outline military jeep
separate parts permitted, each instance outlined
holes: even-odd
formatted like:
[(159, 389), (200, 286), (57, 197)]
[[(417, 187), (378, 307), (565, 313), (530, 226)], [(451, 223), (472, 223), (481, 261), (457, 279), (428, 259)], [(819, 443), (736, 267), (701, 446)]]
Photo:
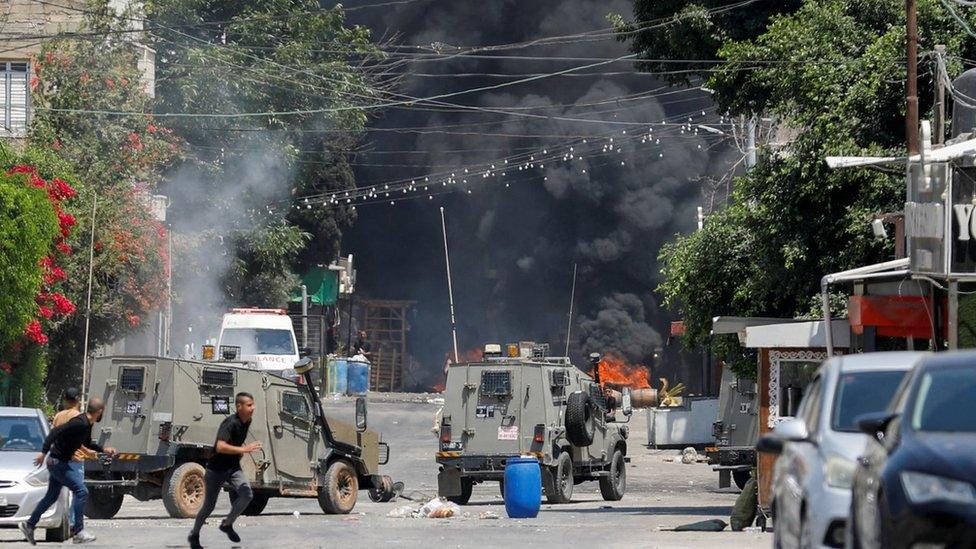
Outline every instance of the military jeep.
[(447, 374), (444, 405), (439, 425), (437, 461), (440, 467), (438, 478), (439, 495), (463, 506), (471, 498), (473, 485), (487, 481), (497, 481), (504, 496), (504, 470), (507, 459), (523, 455), (534, 455), (541, 464), (544, 493), (551, 504), (571, 502), (574, 484), (597, 479), (604, 500), (619, 501), (625, 493), (628, 427), (614, 409), (620, 407), (625, 417), (630, 415), (628, 395), (605, 390), (591, 377), (572, 365), (567, 357), (548, 357), (548, 345), (522, 344), (509, 345), (505, 355), (498, 344), (485, 346), (484, 360), (451, 366)]
[[(324, 513), (343, 514), (353, 510), (359, 489), (369, 489), (371, 499), (381, 501), (393, 498), (391, 478), (379, 474), (378, 467), (388, 461), (389, 449), (376, 432), (366, 430), (365, 400), (357, 401), (356, 425), (326, 418), (312, 384), (299, 384), (246, 363), (227, 361), (214, 362), (138, 356), (96, 358), (91, 370), (91, 394), (103, 397), (107, 407), (102, 421), (94, 426), (92, 435), (100, 444), (115, 447), (120, 453), (112, 459), (105, 456), (85, 463), (86, 484), (91, 492), (85, 512), (90, 518), (111, 518), (119, 511), (126, 493), (142, 501), (162, 498), (167, 513), (174, 518), (195, 517), (204, 499), (204, 466), (211, 453), (220, 423), (235, 411), (234, 395), (243, 390), (255, 396), (256, 407), (246, 442), (261, 441), (263, 450), (243, 456), (240, 464), (256, 494), (244, 514), (259, 515), (271, 497), (316, 497)], [(294, 369), (307, 378), (311, 359), (301, 359)]]

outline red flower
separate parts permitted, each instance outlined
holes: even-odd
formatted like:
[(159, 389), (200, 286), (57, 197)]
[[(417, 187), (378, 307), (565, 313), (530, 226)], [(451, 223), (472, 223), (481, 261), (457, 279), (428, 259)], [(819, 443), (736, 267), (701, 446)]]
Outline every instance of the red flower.
[(55, 60), (55, 56), (54, 52), (46, 52), (44, 58), (46, 63), (50, 64), (51, 63)]
[(51, 268), (49, 272), (44, 275), (44, 280), (45, 284), (50, 285), (55, 283), (59, 281), (66, 280), (66, 275), (64, 271), (59, 267), (55, 266), (56, 267)]
[(60, 151), (62, 147), (62, 143), (61, 140), (56, 138), (52, 143), (52, 148), (56, 151)]
[(40, 306), (38, 311), (40, 315), (46, 319), (51, 319), (54, 313), (52, 309), (46, 306)]
[(70, 300), (60, 293), (54, 293), (50, 295), (56, 312), (61, 315), (70, 315), (76, 311), (76, 307)]
[(75, 218), (72, 214), (60, 211), (58, 213), (59, 222), (62, 236), (67, 237), (70, 231), (70, 227), (74, 226), (77, 222)]
[(6, 172), (11, 175), (20, 173), (35, 174), (37, 170), (34, 166), (20, 165), (16, 165)]
[(43, 332), (39, 321), (36, 319), (30, 322), (25, 329), (24, 334), (28, 340), (40, 345), (45, 345), (48, 341), (48, 337)]
[(115, 81), (112, 79), (105, 79), (105, 85), (110, 89), (114, 89), (115, 85)]
[(139, 134), (135, 132), (131, 132), (129, 135), (129, 140), (131, 148), (135, 151), (140, 151), (144, 148), (140, 138)]
[(90, 77), (88, 73), (87, 72), (83, 72), (79, 78), (80, 83), (84, 85), (85, 84), (86, 84), (90, 81)]
[(127, 314), (127, 319), (130, 324), (130, 326), (135, 327), (136, 327), (140, 324), (141, 320), (139, 316), (135, 314), (129, 314), (128, 316)]
[(29, 84), (31, 92), (32, 91), (36, 91), (39, 86), (40, 80), (38, 76), (31, 76)]
[(147, 126), (147, 132), (151, 133), (155, 133), (157, 131), (157, 127), (154, 124), (150, 123)]
[(50, 185), (53, 193), (56, 199), (61, 200), (69, 199), (75, 197), (78, 193), (67, 183), (58, 177), (52, 180)]
[(41, 258), (38, 263), (40, 267), (45, 270), (50, 270), (53, 265), (53, 258), (50, 256), (46, 256)]
[(63, 242), (56, 243), (57, 250), (66, 255), (72, 255), (72, 250), (70, 246)]

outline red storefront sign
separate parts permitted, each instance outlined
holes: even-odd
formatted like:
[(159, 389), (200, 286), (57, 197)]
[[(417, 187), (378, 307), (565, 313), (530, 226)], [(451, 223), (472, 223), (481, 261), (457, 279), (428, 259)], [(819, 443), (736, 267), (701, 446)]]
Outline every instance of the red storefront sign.
[[(862, 335), (865, 327), (875, 327), (878, 336), (897, 337), (910, 337), (918, 339), (930, 339), (933, 333), (931, 299), (920, 296), (855, 296), (850, 297), (848, 308), (849, 320), (853, 333)], [(946, 326), (944, 315), (942, 326)], [(943, 329), (943, 337), (945, 337), (945, 329)], [(944, 306), (941, 311), (947, 311)]]

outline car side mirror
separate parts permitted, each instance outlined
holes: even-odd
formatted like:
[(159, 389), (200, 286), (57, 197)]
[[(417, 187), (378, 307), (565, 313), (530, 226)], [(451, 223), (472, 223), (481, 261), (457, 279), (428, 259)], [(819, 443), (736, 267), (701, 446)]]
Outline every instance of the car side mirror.
[(363, 397), (358, 397), (355, 402), (356, 418), (356, 428), (358, 432), (364, 432), (367, 428), (367, 408), (366, 399)]
[(810, 436), (809, 431), (803, 419), (797, 418), (793, 418), (777, 424), (773, 432), (775, 436), (781, 439), (782, 441), (797, 442), (810, 441)]
[(625, 416), (631, 416), (633, 412), (631, 390), (630, 388), (624, 388), (622, 392), (622, 396), (621, 411)]
[(299, 357), (302, 358), (310, 357), (312, 353), (311, 349), (307, 347), (303, 347), (299, 348)]
[(883, 440), (885, 432), (892, 420), (898, 416), (889, 412), (877, 412), (861, 415), (856, 418), (855, 422), (859, 430), (864, 433), (879, 441)]
[(759, 438), (756, 445), (756, 451), (763, 453), (775, 454), (777, 455), (782, 453), (784, 447), (785, 441), (777, 435), (767, 434)]

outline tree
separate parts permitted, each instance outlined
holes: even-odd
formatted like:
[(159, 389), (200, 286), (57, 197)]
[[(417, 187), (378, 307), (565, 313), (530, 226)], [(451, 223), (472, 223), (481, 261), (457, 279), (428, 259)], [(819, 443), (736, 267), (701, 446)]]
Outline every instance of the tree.
[[(785, 146), (764, 150), (755, 169), (736, 178), (728, 207), (710, 216), (701, 232), (679, 237), (661, 252), (665, 280), (659, 288), (668, 305), (680, 313), (687, 327), (686, 343), (693, 346), (706, 342), (711, 317), (724, 314), (782, 316), (808, 315), (823, 274), (891, 258), (892, 243), (882, 246), (873, 239), (869, 224), (873, 214), (900, 209), (904, 199), (904, 176), (859, 170), (829, 171), (823, 157), (836, 154), (904, 155), (904, 13), (901, 4), (877, 1), (804, 0), (795, 11), (772, 16), (757, 35), (740, 39), (728, 38), (735, 29), (711, 28), (711, 35), (723, 37), (715, 55), (724, 62), (701, 74), (720, 106), (734, 115), (773, 117), (796, 137)], [(971, 56), (976, 45), (937, 0), (919, 0), (920, 52), (931, 51), (937, 43), (947, 44), (949, 51), (965, 59)], [(921, 71), (920, 90), (931, 89), (931, 71)], [(922, 96), (923, 113), (931, 107), (930, 97)], [(655, 4), (641, 0), (635, 6)]]
[[(151, 117), (152, 102), (138, 66), (138, 51), (129, 34), (115, 31), (129, 28), (128, 14), (118, 15), (103, 2), (91, 2), (86, 13), (85, 30), (96, 38), (88, 40), (56, 40), (46, 43), (32, 62), (31, 92), (34, 109), (28, 139), (28, 147), (22, 158), (4, 158), (1, 168), (22, 161), (37, 165), (41, 176), (64, 178), (80, 191), (67, 209), (86, 230), (74, 232), (66, 241), (67, 248), (81, 252), (65, 257), (65, 295), (76, 303), (86, 303), (93, 200), (98, 200), (95, 222), (90, 350), (142, 329), (149, 314), (158, 310), (167, 298), (168, 254), (167, 231), (151, 212), (148, 204), (162, 169), (179, 153), (179, 143), (172, 132)], [(63, 386), (80, 381), (85, 332), (84, 315), (74, 315), (51, 331), (49, 389), (53, 395)], [(101, 114), (115, 111), (148, 113), (142, 117)]]

